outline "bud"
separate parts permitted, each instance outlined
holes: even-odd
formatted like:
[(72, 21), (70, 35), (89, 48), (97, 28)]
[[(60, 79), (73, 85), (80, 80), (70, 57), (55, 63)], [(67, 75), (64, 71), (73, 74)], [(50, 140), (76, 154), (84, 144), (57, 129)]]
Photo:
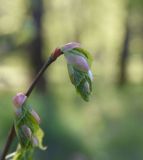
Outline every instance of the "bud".
[(41, 121), (39, 116), (35, 110), (34, 112), (33, 108), (31, 112), (30, 112), (33, 117), (38, 124), (40, 124), (40, 120)]
[(71, 50), (75, 48), (79, 48), (80, 47), (80, 43), (75, 42), (71, 42), (66, 44), (62, 47), (61, 46), (61, 50), (64, 52)]
[(89, 65), (85, 57), (84, 57), (80, 55), (72, 54), (68, 54), (64, 56), (66, 57), (68, 64), (74, 65), (73, 66), (79, 70), (83, 71), (84, 72), (88, 71), (89, 69)]
[(26, 138), (30, 139), (32, 135), (32, 131), (31, 130), (27, 125), (24, 125), (21, 127), (24, 134)]
[(56, 48), (52, 55), (53, 59), (54, 60), (55, 60), (62, 54), (63, 54), (60, 48)]
[(85, 101), (88, 101), (92, 90), (92, 82), (93, 78), (92, 73), (90, 69), (90, 66), (92, 59), (89, 53), (83, 49), (78, 47), (80, 46), (79, 44), (74, 42), (75, 43), (70, 43), (65, 45), (62, 49), (62, 50), (67, 61), (68, 70), (70, 78), (70, 79), (72, 83)]
[(18, 108), (22, 106), (22, 105), (25, 101), (27, 97), (22, 93), (17, 93), (15, 97), (13, 98), (13, 102), (14, 106)]
[(31, 140), (34, 147), (37, 147), (39, 144), (38, 139), (34, 136), (33, 135)]

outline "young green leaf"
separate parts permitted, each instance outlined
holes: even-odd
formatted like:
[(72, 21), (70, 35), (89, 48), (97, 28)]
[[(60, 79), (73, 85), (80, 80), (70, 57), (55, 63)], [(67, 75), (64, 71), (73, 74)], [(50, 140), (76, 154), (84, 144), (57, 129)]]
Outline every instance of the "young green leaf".
[(92, 60), (92, 55), (91, 57), (90, 53), (85, 50), (81, 48), (80, 47), (79, 43), (71, 42), (73, 43), (69, 43), (62, 47), (61, 46), (61, 51), (63, 52), (65, 57), (67, 61), (68, 72), (70, 77), (70, 79), (72, 83), (75, 87), (77, 91), (85, 101), (88, 101), (89, 99), (89, 97), (92, 91), (92, 82), (93, 78), (92, 73), (90, 69), (91, 64)]

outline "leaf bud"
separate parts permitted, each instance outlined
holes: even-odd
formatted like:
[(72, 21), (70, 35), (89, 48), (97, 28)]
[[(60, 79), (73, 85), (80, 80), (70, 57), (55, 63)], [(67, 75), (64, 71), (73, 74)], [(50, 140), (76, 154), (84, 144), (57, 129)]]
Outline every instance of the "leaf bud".
[(21, 127), (24, 134), (26, 138), (30, 139), (32, 135), (32, 131), (31, 130), (27, 125), (24, 125)]
[(22, 93), (17, 93), (15, 97), (13, 97), (13, 103), (16, 108), (17, 108), (21, 107), (23, 103), (24, 103), (27, 97)]

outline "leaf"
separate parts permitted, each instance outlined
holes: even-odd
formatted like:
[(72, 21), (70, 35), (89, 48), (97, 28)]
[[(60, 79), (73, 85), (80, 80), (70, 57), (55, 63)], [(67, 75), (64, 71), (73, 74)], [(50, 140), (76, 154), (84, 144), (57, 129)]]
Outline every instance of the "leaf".
[(36, 132), (35, 134), (38, 139), (39, 143), (38, 147), (43, 150), (47, 149), (47, 147), (43, 146), (42, 142), (44, 135), (44, 133), (42, 129), (40, 127)]
[(82, 72), (78, 70), (71, 65), (68, 65), (68, 70), (72, 84), (75, 84), (73, 85), (78, 86), (80, 83), (84, 78), (84, 76), (85, 72)]
[[(91, 79), (90, 79), (88, 74), (85, 72), (80, 71), (73, 67), (71, 66), (73, 65), (68, 65), (68, 70), (70, 77), (70, 79), (72, 83), (75, 87), (77, 91), (85, 101), (89, 101), (89, 97), (91, 93), (92, 89), (92, 84)], [(89, 84), (89, 90), (88, 92), (85, 86), (84, 86), (86, 82)]]
[[(77, 91), (85, 101), (89, 101), (89, 97), (91, 93), (92, 89), (92, 85), (91, 80), (86, 77), (85, 76), (85, 80), (84, 78), (77, 87), (76, 86)], [(90, 88), (89, 88), (88, 92), (87, 90), (85, 86), (84, 86), (86, 82), (88, 83)]]

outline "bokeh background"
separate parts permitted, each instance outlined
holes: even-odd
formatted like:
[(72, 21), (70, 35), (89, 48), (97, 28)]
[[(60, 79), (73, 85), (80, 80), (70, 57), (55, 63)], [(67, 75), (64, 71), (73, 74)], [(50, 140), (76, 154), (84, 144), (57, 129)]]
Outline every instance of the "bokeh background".
[[(29, 103), (33, 105), (36, 111), (40, 114), (42, 121), (41, 127), (45, 130), (44, 144), (49, 146), (46, 151), (35, 150), (34, 160), (136, 160), (143, 160), (143, 17), (143, 0), (0, 0), (0, 153), (4, 145), (9, 129), (13, 122), (13, 114), (12, 97), (19, 91), (25, 92), (29, 86), (32, 80), (50, 53), (56, 48), (68, 42), (75, 41), (79, 42), (93, 55), (94, 61), (92, 67), (94, 75), (93, 92), (89, 102), (84, 102), (76, 93), (74, 88), (70, 82), (67, 71), (65, 59), (61, 56), (53, 65), (49, 67), (29, 99)], [(14, 151), (18, 140), (14, 140), (10, 152)]]

